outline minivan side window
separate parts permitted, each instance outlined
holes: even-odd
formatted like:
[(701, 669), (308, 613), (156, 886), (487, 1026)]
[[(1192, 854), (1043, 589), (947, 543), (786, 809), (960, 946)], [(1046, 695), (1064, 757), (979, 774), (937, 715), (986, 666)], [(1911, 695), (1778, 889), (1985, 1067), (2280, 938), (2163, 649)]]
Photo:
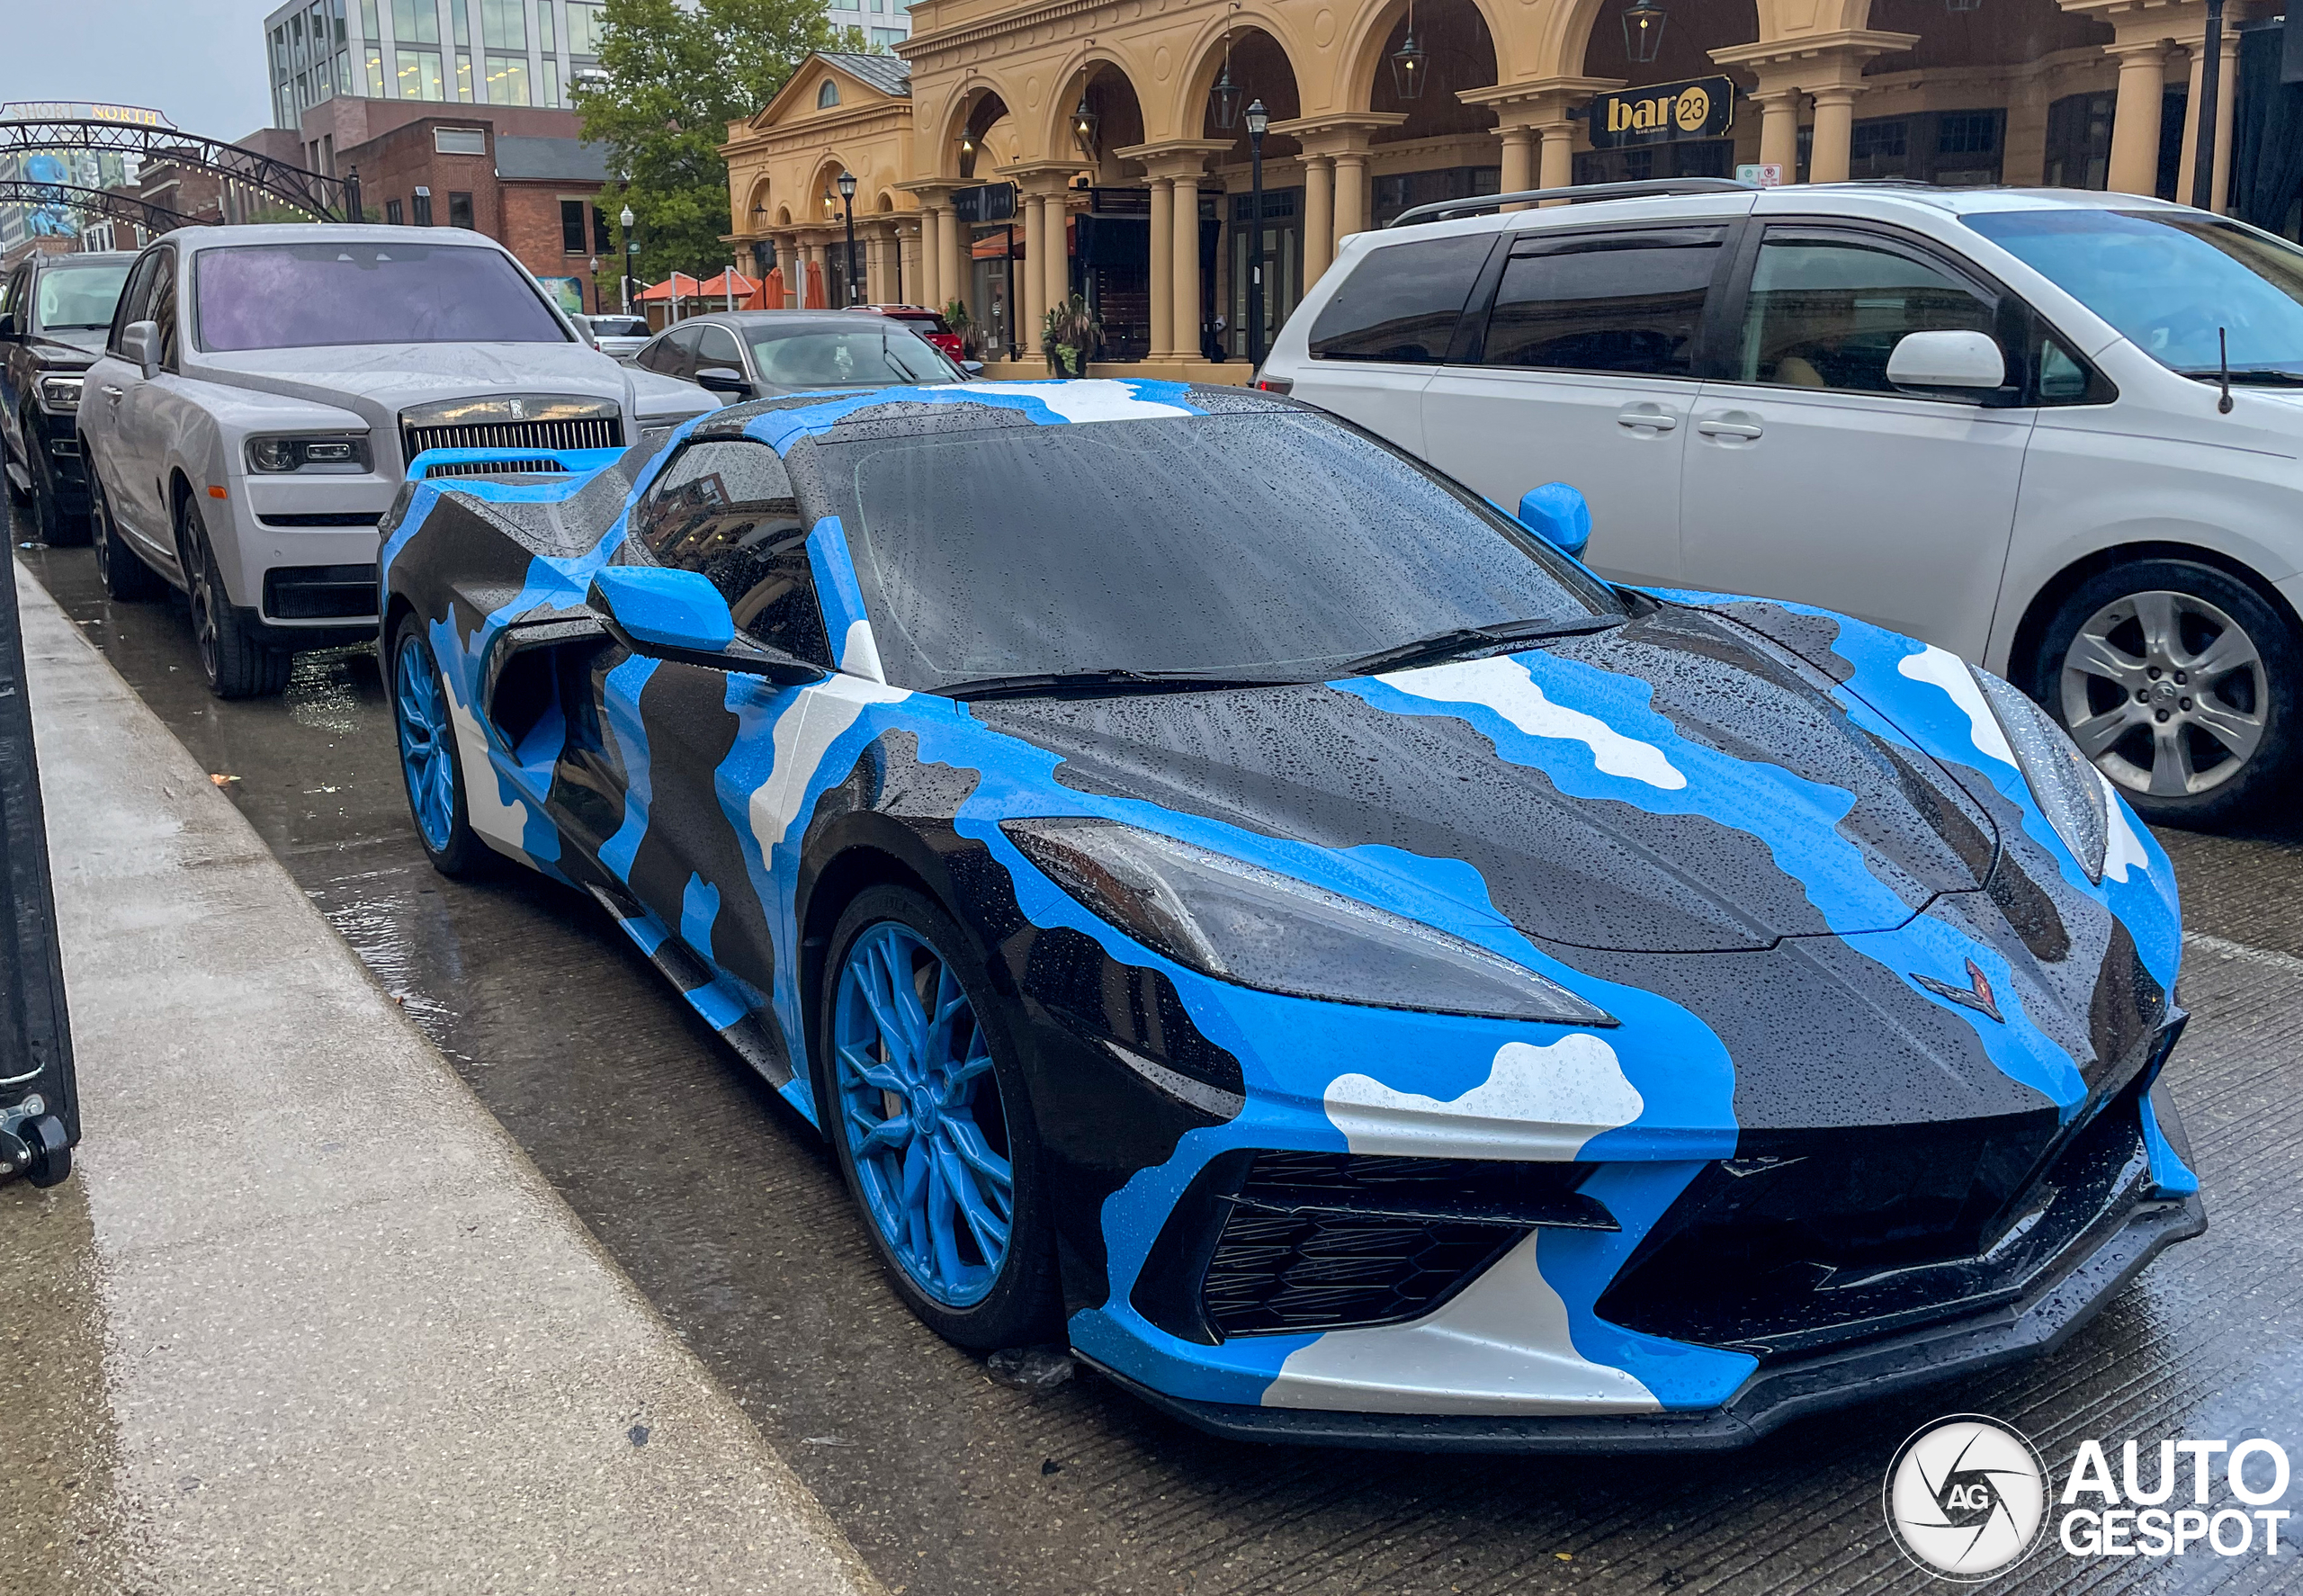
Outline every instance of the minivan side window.
[(666, 468), (634, 519), (640, 542), (658, 564), (700, 572), (710, 579), (730, 604), (736, 626), (755, 641), (828, 668), (833, 666), (806, 546), (808, 532), (782, 459), (771, 446), (748, 440), (694, 443)]
[(1949, 273), (1911, 253), (1852, 241), (1770, 238), (1762, 243), (1751, 281), (1734, 381), (1752, 383), (1888, 395), (1897, 392), (1886, 380), (1886, 366), (1896, 343), (1908, 333), (1933, 330), (1996, 331), (1996, 307)]
[(1694, 380), (1697, 339), (1725, 233), (1724, 228), (1678, 228), (1521, 242), (1505, 266), (1487, 326), (1483, 364)]
[(1309, 351), (1313, 358), (1435, 365), (1446, 360), (1459, 317), (1495, 241), (1493, 233), (1481, 231), (1375, 247), (1362, 257), (1349, 278), (1322, 309), (1309, 333)]
[(740, 372), (742, 369), (741, 354), (732, 333), (720, 324), (706, 324), (698, 337), (696, 360), (698, 370), (713, 366), (727, 366)]

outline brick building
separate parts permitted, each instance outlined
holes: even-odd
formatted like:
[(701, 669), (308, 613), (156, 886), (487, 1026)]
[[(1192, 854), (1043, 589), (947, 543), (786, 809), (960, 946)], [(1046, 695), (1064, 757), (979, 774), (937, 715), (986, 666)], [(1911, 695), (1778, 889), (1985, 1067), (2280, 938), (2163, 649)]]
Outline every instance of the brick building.
[(338, 171), (358, 170), (369, 220), (400, 225), (464, 227), (504, 243), (572, 312), (605, 309), (595, 288), (596, 260), (605, 263), (613, 300), (615, 256), (595, 198), (607, 179), (604, 148), (573, 137), (575, 117), (564, 112), (506, 111), (490, 106), (484, 113), (426, 115), (391, 128), (370, 140), (335, 150)]

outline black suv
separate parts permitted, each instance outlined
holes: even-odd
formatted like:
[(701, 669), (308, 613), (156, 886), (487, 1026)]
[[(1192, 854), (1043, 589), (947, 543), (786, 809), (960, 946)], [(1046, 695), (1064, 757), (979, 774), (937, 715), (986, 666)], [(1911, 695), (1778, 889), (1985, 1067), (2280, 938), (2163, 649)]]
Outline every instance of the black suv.
[(121, 287), (136, 255), (127, 252), (32, 255), (0, 281), (0, 460), (12, 488), (30, 498), (40, 537), (51, 543), (85, 540), (87, 486), (76, 422), (84, 373), (101, 352)]

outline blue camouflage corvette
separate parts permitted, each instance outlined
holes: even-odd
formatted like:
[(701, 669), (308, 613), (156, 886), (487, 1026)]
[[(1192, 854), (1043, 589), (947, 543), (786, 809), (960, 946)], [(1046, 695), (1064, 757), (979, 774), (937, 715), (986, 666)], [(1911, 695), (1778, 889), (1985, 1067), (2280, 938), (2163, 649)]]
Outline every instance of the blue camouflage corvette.
[(381, 644), (417, 829), (449, 874), (503, 855), (590, 894), (729, 1044), (829, 1139), (897, 1292), (943, 1336), (979, 1349), (1055, 1339), (1143, 1398), (1211, 1430), (1279, 1441), (1537, 1449), (1730, 1447), (1815, 1408), (1982, 1368), (2057, 1346), (2166, 1245), (2206, 1225), (2182, 1131), (2158, 1077), (2178, 1036), (2179, 910), (2169, 861), (2118, 796), (2035, 704), (1949, 653), (1838, 615), (1755, 599), (1610, 587), (1572, 558), (1574, 495), (1553, 484), (1510, 516), (1350, 426), (1269, 394), (1153, 381), (1079, 381), (812, 394), (739, 405), (598, 458), (423, 456), (385, 528)]

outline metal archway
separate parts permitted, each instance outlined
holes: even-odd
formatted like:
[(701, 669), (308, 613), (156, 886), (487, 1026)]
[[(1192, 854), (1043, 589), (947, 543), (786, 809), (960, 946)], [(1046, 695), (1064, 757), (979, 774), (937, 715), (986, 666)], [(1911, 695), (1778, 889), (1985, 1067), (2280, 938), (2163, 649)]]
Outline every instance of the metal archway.
[(215, 219), (191, 216), (149, 202), (106, 191), (77, 185), (0, 178), (0, 205), (15, 204), (40, 207), (60, 205), (133, 223), (149, 233), (159, 234), (182, 227), (216, 225)]
[(356, 172), (341, 179), (313, 172), (233, 144), (174, 130), (133, 123), (85, 119), (25, 119), (0, 121), (0, 156), (74, 148), (134, 156), (148, 162), (168, 162), (202, 169), (263, 192), (322, 221), (363, 220)]

